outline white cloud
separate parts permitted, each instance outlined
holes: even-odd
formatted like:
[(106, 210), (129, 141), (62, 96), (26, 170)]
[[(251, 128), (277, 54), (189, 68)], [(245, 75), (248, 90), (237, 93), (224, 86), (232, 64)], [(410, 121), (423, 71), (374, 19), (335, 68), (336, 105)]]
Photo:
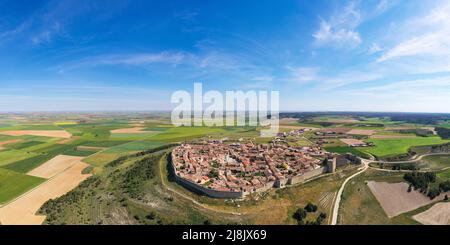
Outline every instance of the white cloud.
[(169, 64), (176, 65), (182, 62), (186, 59), (186, 54), (178, 52), (173, 53), (169, 52), (163, 52), (159, 53), (142, 53), (126, 55), (115, 55), (100, 57), (95, 58), (90, 61), (93, 63), (108, 65), (146, 65), (156, 63), (165, 63)]
[(345, 44), (352, 46), (358, 45), (362, 42), (359, 33), (354, 31), (343, 28), (337, 29), (333, 27), (326, 21), (322, 20), (321, 22), (319, 31), (313, 35), (318, 43), (321, 44), (332, 43), (341, 46)]
[[(334, 91), (331, 93), (317, 93), (318, 95), (308, 99), (305, 103), (313, 104), (313, 106), (318, 106), (317, 110), (375, 111), (414, 112), (450, 112), (448, 105), (448, 95), (450, 92), (450, 76), (443, 76), (439, 77), (418, 79), (407, 79), (383, 84), (379, 84), (372, 87), (354, 88), (349, 88), (344, 90)], [(325, 97), (320, 97), (324, 94), (328, 97), (333, 96), (335, 99), (331, 105)]]
[(273, 76), (256, 76), (258, 77), (254, 77), (250, 80), (256, 81), (263, 82), (271, 82), (275, 79), (274, 78)]
[(376, 9), (377, 12), (382, 12), (384, 11), (388, 8), (389, 2), (388, 0), (382, 0), (377, 4)]
[(397, 2), (397, 0), (380, 0), (376, 6), (375, 9), (375, 14), (378, 15), (383, 13), (387, 11), (394, 6)]
[(411, 33), (401, 41), (388, 50), (377, 59), (378, 63), (403, 57), (424, 56), (428, 57), (433, 56), (438, 56), (446, 58), (448, 63), (448, 58), (450, 58), (450, 3), (439, 6), (426, 15), (415, 19), (406, 23), (401, 28)]
[(383, 51), (383, 47), (382, 49), (377, 43), (372, 43), (368, 50), (368, 53), (370, 54), (379, 53), (377, 52)]
[(377, 80), (383, 78), (383, 75), (379, 73), (366, 72), (358, 71), (348, 71), (335, 75), (337, 76), (323, 78), (323, 82), (320, 86), (320, 88), (325, 90), (329, 90), (348, 85), (368, 82)]
[(352, 70), (345, 71), (338, 73), (334, 75), (327, 75), (321, 74), (319, 67), (286, 67), (287, 71), (289, 72), (289, 76), (284, 79), (279, 79), (277, 80), (301, 84), (305, 84), (313, 82), (315, 83), (315, 87), (320, 90), (329, 91), (341, 87), (348, 85), (369, 82), (377, 80), (383, 78), (383, 75), (380, 73), (364, 71)]
[(402, 57), (424, 55), (441, 56), (445, 56), (450, 55), (450, 30), (442, 30), (439, 31), (422, 35), (423, 36), (414, 37), (402, 42), (386, 52), (376, 61), (381, 62)]
[(316, 81), (320, 79), (318, 72), (319, 72), (319, 68), (315, 67), (286, 67), (286, 68), (290, 74), (288, 78), (284, 79), (285, 81), (297, 83), (305, 83), (312, 82)]
[(313, 36), (315, 40), (318, 45), (329, 45), (337, 47), (354, 47), (359, 45), (362, 41), (360, 35), (356, 29), (360, 23), (362, 18), (361, 14), (356, 8), (356, 2), (352, 2), (345, 7), (336, 14), (332, 15), (327, 21), (321, 18), (319, 30), (314, 33)]
[(432, 78), (427, 79), (405, 80), (395, 82), (383, 85), (367, 88), (360, 90), (362, 92), (373, 94), (373, 93), (378, 94), (395, 94), (399, 92), (405, 92), (409, 91), (410, 93), (414, 92), (414, 94), (420, 93), (421, 94), (428, 93), (429, 90), (442, 91), (440, 92), (448, 93), (450, 89), (450, 76), (446, 76), (442, 77)]

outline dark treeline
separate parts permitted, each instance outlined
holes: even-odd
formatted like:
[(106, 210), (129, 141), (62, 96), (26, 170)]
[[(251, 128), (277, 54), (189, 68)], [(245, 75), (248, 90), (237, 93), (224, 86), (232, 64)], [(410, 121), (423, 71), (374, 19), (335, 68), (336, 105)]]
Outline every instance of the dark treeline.
[(360, 117), (375, 117), (384, 118), (389, 117), (392, 121), (409, 122), (407, 123), (425, 124), (434, 125), (444, 121), (450, 120), (450, 114), (444, 113), (417, 113), (383, 112), (282, 112), (280, 114), (280, 118), (297, 118), (305, 120), (315, 117), (320, 116), (331, 116), (335, 115), (340, 116), (349, 116), (357, 118)]
[[(450, 182), (449, 180), (441, 182), (437, 185), (437, 180), (435, 172), (427, 172), (423, 173), (419, 172), (414, 172), (412, 173), (405, 173), (404, 178), (406, 181), (410, 183), (410, 187), (409, 187), (408, 191), (412, 191), (412, 187), (417, 190), (418, 190), (422, 193), (427, 195), (431, 200), (438, 196), (443, 192), (446, 192), (450, 190)], [(435, 182), (436, 184), (431, 184)]]
[(448, 128), (440, 127), (436, 127), (436, 131), (439, 136), (444, 139), (449, 139), (450, 137), (450, 129)]
[(420, 172), (413, 172), (411, 173), (405, 173), (404, 177), (404, 181), (405, 180), (411, 184), (414, 188), (419, 190), (423, 193), (427, 191), (428, 189), (429, 184), (432, 183), (436, 182), (436, 174), (432, 172), (428, 172), (424, 173)]

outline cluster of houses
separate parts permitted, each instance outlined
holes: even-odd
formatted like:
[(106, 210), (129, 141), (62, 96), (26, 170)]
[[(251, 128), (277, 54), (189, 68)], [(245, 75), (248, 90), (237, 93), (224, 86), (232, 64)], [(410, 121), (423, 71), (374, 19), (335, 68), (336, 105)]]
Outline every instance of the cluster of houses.
[(330, 153), (326, 152), (319, 147), (290, 147), (286, 145), (273, 143), (269, 144), (238, 143), (228, 144), (216, 142), (212, 142), (205, 144), (184, 144), (174, 149), (172, 153), (172, 166), (176, 176), (177, 177), (194, 184), (204, 189), (208, 189), (225, 192), (244, 192), (249, 193), (270, 188), (292, 179), (296, 177), (305, 175), (309, 172), (317, 170), (322, 167), (323, 160), (330, 157)]
[(277, 134), (277, 137), (280, 138), (285, 138), (291, 136), (298, 136), (304, 134), (305, 132), (312, 131), (312, 129), (308, 128), (301, 128), (303, 129), (290, 130), (292, 131), (285, 132), (281, 132)]

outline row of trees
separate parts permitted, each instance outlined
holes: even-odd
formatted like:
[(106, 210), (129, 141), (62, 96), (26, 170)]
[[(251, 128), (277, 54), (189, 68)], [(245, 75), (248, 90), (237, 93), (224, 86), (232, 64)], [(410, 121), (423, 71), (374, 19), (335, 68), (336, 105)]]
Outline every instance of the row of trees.
[(427, 192), (430, 183), (432, 183), (436, 182), (436, 174), (432, 172), (424, 172), (426, 173), (418, 172), (413, 172), (411, 173), (405, 173), (403, 178), (409, 183), (410, 183), (412, 187), (417, 190), (420, 190), (420, 192), (425, 193)]
[(450, 182), (449, 180), (442, 182), (437, 185), (430, 186), (430, 184), (436, 182), (436, 174), (432, 172), (421, 173), (419, 172), (414, 172), (412, 173), (405, 173), (404, 178), (406, 181), (410, 183), (410, 187), (409, 187), (408, 191), (412, 191), (412, 188), (420, 190), (421, 193), (425, 193), (431, 200), (438, 196), (443, 192), (450, 191)]

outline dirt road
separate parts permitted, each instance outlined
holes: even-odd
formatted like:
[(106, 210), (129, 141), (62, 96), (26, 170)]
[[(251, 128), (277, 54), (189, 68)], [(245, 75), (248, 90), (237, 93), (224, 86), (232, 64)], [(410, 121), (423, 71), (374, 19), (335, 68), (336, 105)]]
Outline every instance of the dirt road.
[(337, 223), (338, 213), (341, 200), (341, 197), (346, 185), (350, 180), (364, 172), (368, 169), (369, 165), (372, 161), (371, 160), (361, 159), (363, 164), (363, 165), (358, 172), (348, 177), (343, 183), (337, 194), (336, 199), (334, 203), (333, 211), (332, 216), (331, 225), (336, 225)]

